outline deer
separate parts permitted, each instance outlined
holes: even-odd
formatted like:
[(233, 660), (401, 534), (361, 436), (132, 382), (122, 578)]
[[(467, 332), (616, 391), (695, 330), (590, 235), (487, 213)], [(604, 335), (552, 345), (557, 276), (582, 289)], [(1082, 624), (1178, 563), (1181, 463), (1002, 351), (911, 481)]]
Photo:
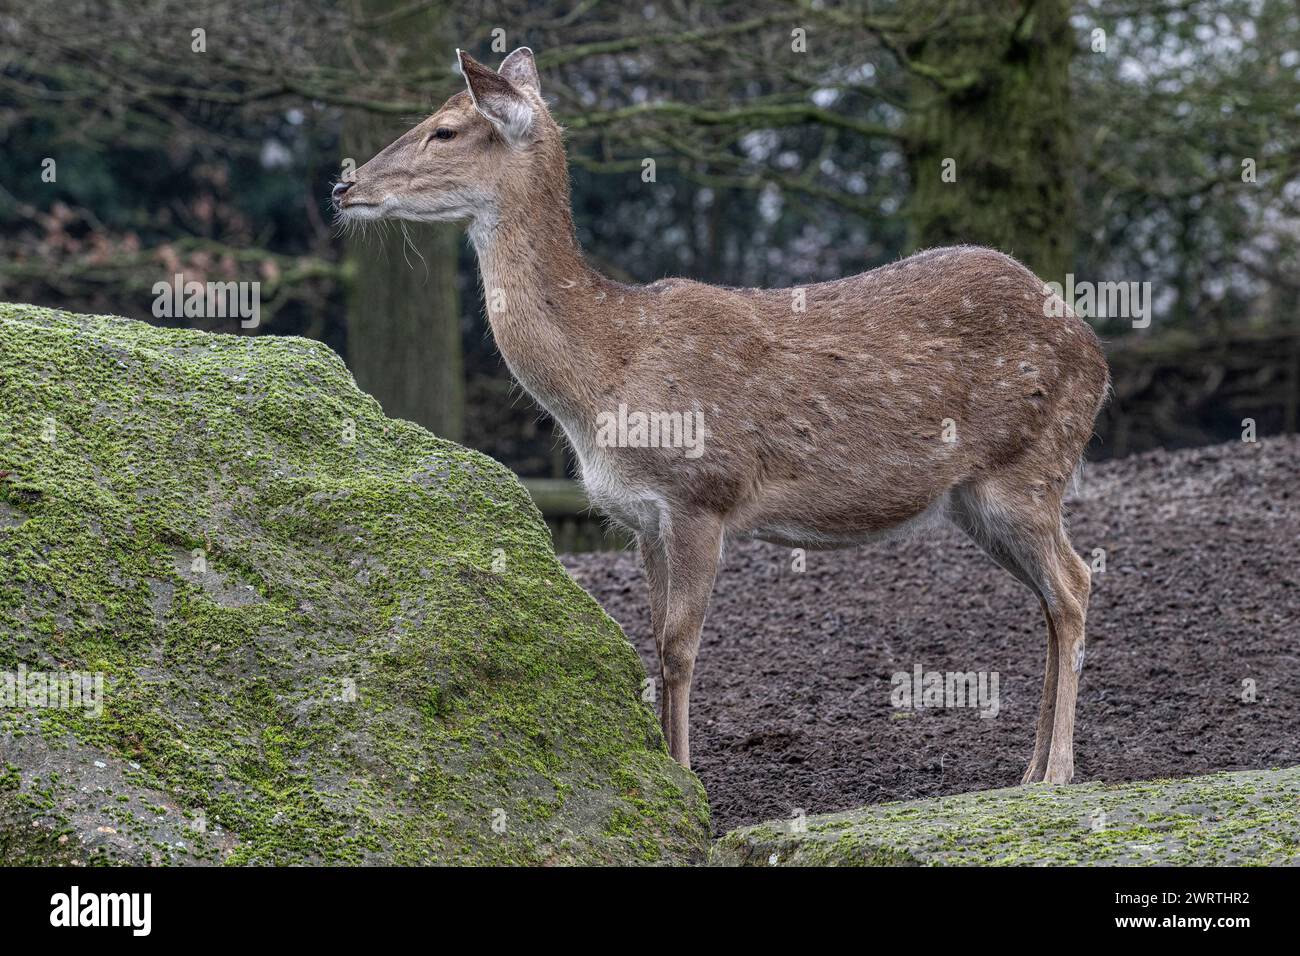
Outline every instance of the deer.
[[(854, 276), (792, 289), (728, 288), (672, 277), (639, 286), (613, 282), (588, 265), (575, 235), (563, 132), (544, 100), (533, 52), (521, 46), (494, 70), (456, 50), (466, 88), (331, 189), (343, 227), (379, 219), (465, 223), (477, 258), (492, 336), (514, 379), (557, 422), (572, 448), (590, 504), (634, 536), (646, 579), (660, 677), (662, 730), (670, 756), (688, 768), (690, 691), (705, 618), (726, 541), (758, 539), (802, 550), (844, 548), (944, 522), (954, 525), (1039, 599), (1047, 630), (1047, 654), (1034, 746), (1022, 783), (1067, 784), (1073, 777), (1076, 700), (1084, 659), (1090, 568), (1072, 548), (1061, 511), (1109, 388), (1109, 369), (1093, 329), (1021, 263), (1001, 252), (976, 246), (935, 247)], [(670, 426), (646, 440), (646, 420), (676, 421), (702, 424), (698, 453), (691, 455)], [(610, 441), (611, 414), (632, 424)]]

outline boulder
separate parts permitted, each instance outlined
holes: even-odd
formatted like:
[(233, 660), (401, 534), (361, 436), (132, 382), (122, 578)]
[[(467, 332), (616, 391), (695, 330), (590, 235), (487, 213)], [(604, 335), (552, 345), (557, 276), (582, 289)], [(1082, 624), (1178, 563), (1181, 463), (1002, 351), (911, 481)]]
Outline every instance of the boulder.
[(0, 319), (0, 863), (249, 864), (674, 864), (702, 860), (708, 846), (709, 814), (700, 783), (670, 759), (643, 689), (643, 667), (618, 627), (559, 566), (540, 515), (517, 480), (500, 464), (384, 414), (326, 345), (298, 338), (212, 334), (6, 304)]
[(733, 831), (714, 844), (710, 864), (768, 866), (1028, 865), (1076, 866), (1193, 865), (1294, 865), (1300, 863), (1300, 767), (1287, 769), (1226, 773), (1193, 778), (1108, 785), (1099, 782), (1059, 787), (1045, 784), (878, 805), (852, 811), (762, 824)]

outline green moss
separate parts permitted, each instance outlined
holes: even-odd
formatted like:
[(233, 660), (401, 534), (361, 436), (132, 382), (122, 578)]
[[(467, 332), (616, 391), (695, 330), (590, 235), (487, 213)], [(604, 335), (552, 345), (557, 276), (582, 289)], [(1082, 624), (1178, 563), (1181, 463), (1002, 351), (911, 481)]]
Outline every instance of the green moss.
[(808, 819), (806, 831), (794, 832), (786, 824), (770, 823), (732, 831), (714, 845), (709, 862), (719, 865), (1288, 865), (1300, 861), (1300, 767), (1111, 786), (1098, 783), (1061, 787), (1039, 785), (871, 807)]
[[(32, 790), (26, 767), (51, 760), (78, 784), (49, 794), (86, 855), (99, 851), (121, 861), (504, 863), (684, 861), (703, 856), (708, 830), (707, 805), (697, 780), (668, 759), (654, 716), (638, 697), (642, 666), (616, 626), (556, 562), (541, 518), (517, 480), (498, 463), (382, 414), (328, 347), (296, 338), (219, 336), (20, 306), (0, 308), (0, 433), (0, 575), (0, 670), (98, 672), (107, 685), (103, 715), (56, 709), (0, 710), (0, 748), (20, 769), (19, 794)], [(121, 810), (118, 832), (97, 837), (105, 806)], [(104, 776), (132, 798), (116, 801), (95, 789)]]

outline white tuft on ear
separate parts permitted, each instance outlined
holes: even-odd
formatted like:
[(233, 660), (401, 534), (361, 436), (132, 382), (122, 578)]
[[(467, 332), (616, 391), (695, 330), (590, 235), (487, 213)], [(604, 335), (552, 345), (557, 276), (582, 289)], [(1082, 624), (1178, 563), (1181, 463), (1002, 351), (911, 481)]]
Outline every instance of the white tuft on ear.
[(477, 110), (497, 127), (510, 145), (517, 146), (526, 141), (535, 119), (535, 110), (528, 98), (508, 79), (477, 62), (466, 53), (458, 49), (457, 54), (459, 64), (466, 81), (468, 91)]
[(533, 107), (521, 98), (517, 99), (503, 99), (490, 97), (487, 104), (481, 104), (477, 107), (486, 117), (496, 125), (513, 145), (517, 145), (526, 139), (534, 121), (535, 115)]

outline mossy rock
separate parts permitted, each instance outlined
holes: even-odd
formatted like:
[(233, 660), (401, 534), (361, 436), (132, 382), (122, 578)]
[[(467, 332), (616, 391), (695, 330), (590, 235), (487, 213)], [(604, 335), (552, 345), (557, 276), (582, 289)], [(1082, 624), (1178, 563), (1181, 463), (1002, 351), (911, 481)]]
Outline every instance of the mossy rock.
[(874, 806), (849, 812), (758, 825), (732, 831), (715, 844), (709, 858), (713, 865), (873, 866), (920, 865), (1300, 865), (1300, 772), (1299, 768), (1228, 773), (1188, 779), (1109, 785), (1095, 783), (1067, 786), (1038, 785)]
[(383, 414), (325, 345), (297, 338), (214, 335), (18, 305), (0, 305), (0, 672), (102, 674), (104, 708), (0, 707), (0, 863), (452, 864), (681, 863), (702, 860), (708, 846), (708, 809), (699, 781), (668, 758), (656, 719), (641, 697), (642, 665), (617, 626), (556, 561), (541, 517), (516, 479), (498, 463)]

